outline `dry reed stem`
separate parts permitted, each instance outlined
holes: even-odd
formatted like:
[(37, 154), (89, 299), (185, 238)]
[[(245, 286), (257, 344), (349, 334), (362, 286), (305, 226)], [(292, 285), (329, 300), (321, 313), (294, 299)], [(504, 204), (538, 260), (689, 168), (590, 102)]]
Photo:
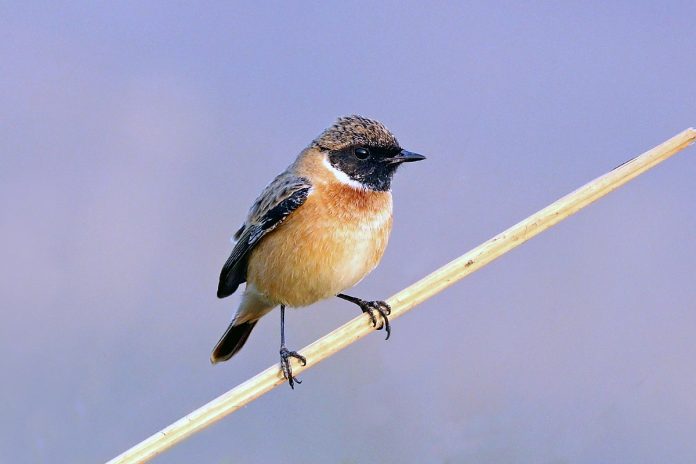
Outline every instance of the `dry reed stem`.
[[(689, 128), (656, 147), (636, 157), (590, 182), (508, 229), (391, 297), (387, 301), (392, 307), (391, 320), (396, 319), (414, 307), (507, 252), (576, 212), (685, 148), (696, 140), (696, 130)], [(285, 382), (277, 363), (179, 420), (108, 462), (107, 464), (121, 464), (142, 463), (147, 461), (195, 433), (216, 422)], [(293, 373), (299, 374), (342, 349), (374, 331), (366, 314), (362, 314), (301, 350), (307, 361), (307, 367), (293, 361)]]

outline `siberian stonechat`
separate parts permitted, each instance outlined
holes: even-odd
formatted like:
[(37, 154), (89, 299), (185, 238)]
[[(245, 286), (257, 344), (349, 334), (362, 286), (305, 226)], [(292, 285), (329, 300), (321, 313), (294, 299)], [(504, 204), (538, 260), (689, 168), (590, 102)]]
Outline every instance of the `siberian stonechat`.
[(384, 328), (389, 339), (389, 307), (384, 301), (367, 301), (340, 293), (356, 284), (375, 268), (385, 251), (392, 225), (392, 196), (390, 190), (393, 174), (402, 163), (422, 160), (426, 157), (402, 149), (394, 135), (380, 122), (358, 116), (341, 117), (300, 153), (295, 162), (269, 184), (251, 207), (247, 219), (235, 235), (236, 243), (220, 274), (217, 296), (222, 299), (235, 292), (241, 283), (247, 282), (242, 299), (231, 323), (211, 354), (211, 361), (215, 363), (228, 360), (242, 348), (258, 320), (279, 304), (281, 309), (281, 368), (291, 387), (298, 381), (292, 374), (289, 358), (293, 357), (306, 364), (304, 357), (286, 348), (284, 329), (285, 308), (306, 306), (327, 298), (336, 296), (354, 303), (370, 316), (373, 326), (377, 327), (376, 311), (383, 319), (379, 328)]

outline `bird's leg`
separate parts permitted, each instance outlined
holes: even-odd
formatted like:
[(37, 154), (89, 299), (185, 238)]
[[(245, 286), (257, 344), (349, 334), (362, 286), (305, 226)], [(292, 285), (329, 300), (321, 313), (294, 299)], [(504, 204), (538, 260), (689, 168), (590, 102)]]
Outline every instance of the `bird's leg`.
[[(391, 307), (384, 301), (366, 301), (358, 298), (343, 294), (338, 294), (337, 297), (349, 301), (358, 305), (364, 313), (368, 313), (373, 326), (379, 330), (384, 328), (387, 334), (385, 339), (389, 339), (391, 331), (389, 320), (387, 316), (391, 313)], [(375, 311), (379, 313), (382, 319), (382, 323), (378, 328), (377, 325), (377, 320), (374, 313)]]
[(294, 383), (301, 384), (301, 381), (292, 375), (292, 370), (289, 358), (295, 358), (304, 365), (306, 365), (306, 358), (295, 351), (290, 351), (286, 348), (285, 341), (284, 325), (285, 305), (281, 305), (281, 331), (280, 364), (284, 376), (288, 381), (291, 388), (294, 389)]

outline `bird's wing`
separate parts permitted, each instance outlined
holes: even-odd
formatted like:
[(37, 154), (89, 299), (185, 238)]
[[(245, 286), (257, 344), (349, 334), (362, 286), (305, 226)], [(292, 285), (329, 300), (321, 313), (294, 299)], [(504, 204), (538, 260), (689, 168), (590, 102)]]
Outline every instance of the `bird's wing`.
[(237, 242), (221, 271), (217, 295), (220, 299), (233, 294), (240, 284), (246, 281), (247, 261), (251, 251), (265, 235), (280, 225), (288, 216), (305, 202), (311, 188), (311, 184), (308, 179), (285, 172), (276, 177), (266, 188), (252, 206), (245, 224), (236, 232), (234, 237)]

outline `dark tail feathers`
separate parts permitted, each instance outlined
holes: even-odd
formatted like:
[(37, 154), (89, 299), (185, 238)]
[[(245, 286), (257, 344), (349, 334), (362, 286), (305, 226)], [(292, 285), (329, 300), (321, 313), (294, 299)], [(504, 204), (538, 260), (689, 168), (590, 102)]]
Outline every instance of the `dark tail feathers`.
[(216, 345), (211, 355), (210, 359), (213, 364), (220, 362), (227, 361), (241, 349), (247, 340), (252, 330), (258, 321), (242, 323), (238, 325), (231, 324)]

